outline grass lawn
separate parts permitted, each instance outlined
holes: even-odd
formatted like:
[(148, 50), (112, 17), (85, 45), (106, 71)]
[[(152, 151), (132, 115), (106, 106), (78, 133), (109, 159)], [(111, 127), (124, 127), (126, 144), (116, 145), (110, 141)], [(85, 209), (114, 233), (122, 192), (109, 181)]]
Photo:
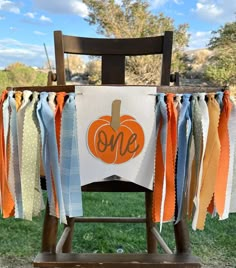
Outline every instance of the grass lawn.
[[(80, 223), (76, 224), (73, 247), (75, 252), (91, 252), (98, 253), (109, 252), (113, 253), (118, 252), (145, 252), (146, 248), (145, 239), (145, 228), (144, 224), (105, 224)], [(207, 267), (236, 267), (236, 215), (232, 215), (227, 221), (218, 221), (218, 219), (207, 219), (206, 226), (204, 231), (192, 231), (190, 227), (190, 234), (193, 254), (200, 257), (203, 264)], [(25, 267), (23, 263), (29, 263), (32, 258), (40, 251), (40, 244), (43, 216), (36, 218), (31, 222), (13, 219), (0, 219), (0, 267), (17, 267), (16, 263), (19, 262)], [(140, 193), (84, 193), (83, 197), (84, 205), (84, 214), (87, 216), (144, 216), (144, 195)], [(162, 234), (171, 249), (174, 249), (174, 244), (173, 227), (171, 223), (164, 224)], [(8, 262), (13, 263), (12, 266), (1, 265), (1, 260), (4, 264)], [(61, 231), (63, 226), (59, 226)]]

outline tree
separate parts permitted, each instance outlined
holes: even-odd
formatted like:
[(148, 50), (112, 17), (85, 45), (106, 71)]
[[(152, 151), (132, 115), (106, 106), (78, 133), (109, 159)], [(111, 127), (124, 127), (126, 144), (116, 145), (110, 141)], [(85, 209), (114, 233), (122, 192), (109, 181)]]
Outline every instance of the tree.
[(213, 82), (220, 84), (235, 84), (236, 82), (236, 25), (236, 21), (231, 23), (227, 23), (223, 26), (222, 26), (216, 31), (211, 32), (213, 35), (209, 43), (209, 48), (214, 52), (213, 56), (209, 59), (209, 66), (207, 66), (205, 74), (208, 79)]
[[(189, 35), (187, 34), (188, 24), (179, 25), (176, 29), (173, 19), (164, 15), (163, 13), (155, 14), (151, 13), (149, 2), (142, 0), (122, 0), (118, 2), (114, 0), (82, 0), (89, 7), (89, 15), (86, 19), (90, 25), (97, 25), (97, 32), (107, 37), (118, 38), (130, 38), (147, 37), (160, 35), (169, 30), (174, 31), (173, 58), (172, 71), (182, 71), (183, 67), (181, 59), (183, 49), (188, 43)], [(126, 82), (133, 84), (157, 84), (160, 80), (160, 56), (156, 55), (155, 56), (127, 57), (126, 63), (128, 78)]]
[(87, 61), (86, 68), (86, 72), (88, 76), (88, 80), (89, 84), (98, 85), (96, 84), (101, 84), (101, 60), (97, 59), (93, 60), (92, 60), (88, 62)]
[(8, 77), (8, 73), (4, 70), (0, 71), (0, 92), (5, 89), (9, 86), (11, 85), (11, 84)]
[(69, 54), (65, 59), (65, 64), (67, 68), (68, 69), (70, 70), (72, 74), (74, 74), (83, 73), (85, 69), (85, 64), (81, 57), (79, 55), (75, 55)]
[[(191, 79), (191, 83), (194, 82), (205, 82), (204, 76), (205, 70), (208, 65), (209, 58), (211, 57), (213, 52), (208, 49), (196, 49), (198, 50), (190, 51), (186, 51), (182, 59), (184, 62), (188, 67), (184, 73), (183, 72), (183, 77), (187, 79)], [(194, 79), (195, 81), (192, 80)]]

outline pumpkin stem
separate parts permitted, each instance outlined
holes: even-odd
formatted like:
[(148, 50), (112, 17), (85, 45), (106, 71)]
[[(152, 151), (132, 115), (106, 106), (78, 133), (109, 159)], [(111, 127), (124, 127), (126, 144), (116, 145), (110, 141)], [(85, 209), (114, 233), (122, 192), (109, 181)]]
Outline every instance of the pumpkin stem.
[(112, 103), (111, 121), (110, 125), (113, 129), (114, 131), (118, 131), (117, 130), (120, 126), (120, 114), (121, 100), (114, 100)]

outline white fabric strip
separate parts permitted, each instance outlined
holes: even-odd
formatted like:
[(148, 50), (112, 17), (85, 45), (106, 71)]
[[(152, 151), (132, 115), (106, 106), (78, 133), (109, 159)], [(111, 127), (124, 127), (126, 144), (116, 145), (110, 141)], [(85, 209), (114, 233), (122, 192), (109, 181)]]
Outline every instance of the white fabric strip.
[[(9, 122), (9, 138), (7, 144), (7, 149), (5, 150), (9, 150), (10, 149), (9, 168), (8, 179), (8, 183), (11, 194), (14, 200), (16, 199), (15, 186), (15, 175), (19, 175), (14, 173), (14, 165), (16, 164), (14, 160), (15, 160), (15, 154), (18, 152), (15, 152), (15, 136), (18, 135), (14, 132), (16, 131), (15, 126), (16, 108), (15, 104), (15, 100), (13, 96), (14, 92), (12, 91), (11, 90), (8, 94), (9, 102), (9, 107), (11, 111), (10, 113)], [(16, 209), (17, 211), (17, 206)]]
[(160, 109), (163, 122), (162, 124), (161, 135), (161, 141), (163, 160), (164, 169), (163, 180), (162, 199), (161, 203), (160, 228), (160, 232), (162, 231), (162, 227), (164, 214), (164, 209), (166, 194), (166, 159), (167, 141), (167, 127), (168, 121), (167, 108), (164, 99), (164, 94), (162, 94), (162, 98), (160, 102)]
[(55, 112), (56, 106), (55, 100), (56, 94), (55, 92), (49, 92), (48, 97), (48, 101), (49, 105), (53, 112)]

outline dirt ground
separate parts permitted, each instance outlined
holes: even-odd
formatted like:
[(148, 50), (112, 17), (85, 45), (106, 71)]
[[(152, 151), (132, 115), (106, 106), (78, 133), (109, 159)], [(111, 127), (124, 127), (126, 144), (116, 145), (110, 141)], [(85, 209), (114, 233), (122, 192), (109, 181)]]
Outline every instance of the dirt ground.
[(0, 257), (0, 268), (30, 268), (34, 267), (32, 265), (33, 256), (32, 258), (26, 258), (8, 257), (3, 257), (5, 258)]

